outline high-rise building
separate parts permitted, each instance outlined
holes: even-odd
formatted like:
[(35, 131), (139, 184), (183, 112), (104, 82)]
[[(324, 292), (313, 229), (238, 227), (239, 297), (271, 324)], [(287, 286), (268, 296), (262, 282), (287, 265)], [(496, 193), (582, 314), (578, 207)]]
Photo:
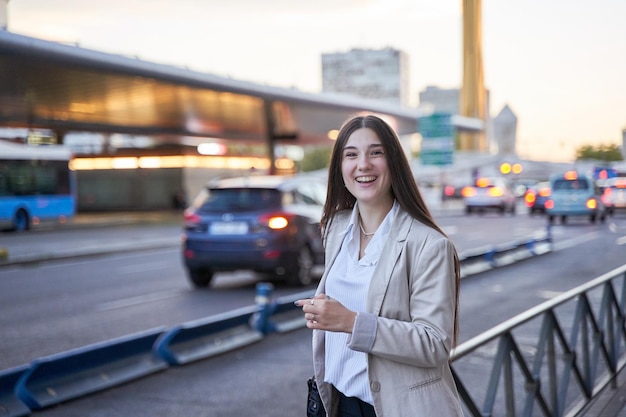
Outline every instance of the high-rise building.
[(408, 105), (409, 99), (409, 80), (408, 55), (402, 51), (391, 48), (386, 48), (379, 50), (353, 49), (348, 52), (322, 54), (322, 91), (328, 93), (338, 93), (349, 94), (361, 97), (381, 100), (402, 105)]
[(460, 95), (460, 91), (458, 88), (444, 89), (433, 86), (427, 86), (426, 89), (419, 92), (419, 107), (424, 109), (424, 111), (449, 113), (453, 115), (459, 114)]

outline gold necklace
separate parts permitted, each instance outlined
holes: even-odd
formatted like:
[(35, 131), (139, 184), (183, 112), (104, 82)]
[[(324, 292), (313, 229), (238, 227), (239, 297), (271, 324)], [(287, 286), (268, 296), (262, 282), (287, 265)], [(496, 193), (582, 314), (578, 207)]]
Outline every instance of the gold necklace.
[(359, 225), (360, 229), (364, 236), (368, 238), (373, 235), (376, 233), (374, 232), (367, 233), (363, 228), (361, 222)]

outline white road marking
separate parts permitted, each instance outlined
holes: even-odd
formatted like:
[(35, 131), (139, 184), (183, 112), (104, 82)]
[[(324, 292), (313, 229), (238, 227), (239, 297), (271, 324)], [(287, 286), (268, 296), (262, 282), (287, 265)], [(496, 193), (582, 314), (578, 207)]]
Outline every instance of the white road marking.
[(551, 299), (557, 296), (562, 294), (564, 292), (545, 290), (539, 290), (541, 291), (537, 291), (537, 296), (544, 299)]
[(569, 239), (564, 241), (558, 242), (554, 244), (554, 250), (560, 250), (570, 248), (577, 245), (599, 238), (601, 234), (600, 232), (592, 232), (586, 234)]
[(165, 262), (148, 262), (150, 263), (145, 263), (130, 265), (126, 265), (118, 268), (118, 272), (122, 274), (132, 274), (149, 271), (166, 269), (170, 265)]
[[(62, 259), (50, 259), (50, 263), (42, 264), (38, 267), (42, 269), (59, 268), (64, 268), (68, 266), (86, 265), (89, 264), (93, 265), (96, 262), (102, 261), (106, 262), (112, 259), (123, 259), (143, 257), (168, 253), (179, 253), (181, 249), (168, 249), (164, 250), (156, 250), (144, 251), (134, 252), (134, 251), (115, 254), (101, 254), (95, 253), (91, 256), (74, 260), (72, 258)], [(22, 265), (16, 265), (15, 269), (19, 268), (21, 269), (25, 267)]]
[(180, 289), (175, 291), (170, 290), (148, 294), (143, 295), (100, 304), (97, 308), (98, 311), (104, 311), (127, 307), (166, 299), (171, 298), (178, 297), (181, 293)]

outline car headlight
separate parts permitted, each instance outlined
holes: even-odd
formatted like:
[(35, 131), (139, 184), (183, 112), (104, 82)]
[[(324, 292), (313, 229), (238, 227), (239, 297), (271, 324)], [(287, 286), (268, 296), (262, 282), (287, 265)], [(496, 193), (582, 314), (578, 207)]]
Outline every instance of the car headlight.
[(597, 201), (594, 199), (588, 199), (586, 203), (586, 207), (593, 210), (597, 209)]

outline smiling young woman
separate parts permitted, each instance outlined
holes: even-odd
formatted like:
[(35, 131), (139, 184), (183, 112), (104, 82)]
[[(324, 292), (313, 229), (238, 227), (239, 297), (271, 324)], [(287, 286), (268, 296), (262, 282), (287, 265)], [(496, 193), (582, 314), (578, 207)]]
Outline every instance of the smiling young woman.
[(325, 270), (313, 300), (297, 300), (313, 333), (313, 355), (315, 376), (321, 398), (328, 415), (341, 416), (396, 416), (431, 415), (454, 417), (463, 415), (448, 361), (449, 354), (456, 341), (459, 274), (458, 256), (452, 243), (435, 223), (418, 189), (398, 137), (388, 124), (375, 115), (353, 117), (344, 124), (335, 143), (329, 169), (327, 198), (321, 222), (326, 254)]

